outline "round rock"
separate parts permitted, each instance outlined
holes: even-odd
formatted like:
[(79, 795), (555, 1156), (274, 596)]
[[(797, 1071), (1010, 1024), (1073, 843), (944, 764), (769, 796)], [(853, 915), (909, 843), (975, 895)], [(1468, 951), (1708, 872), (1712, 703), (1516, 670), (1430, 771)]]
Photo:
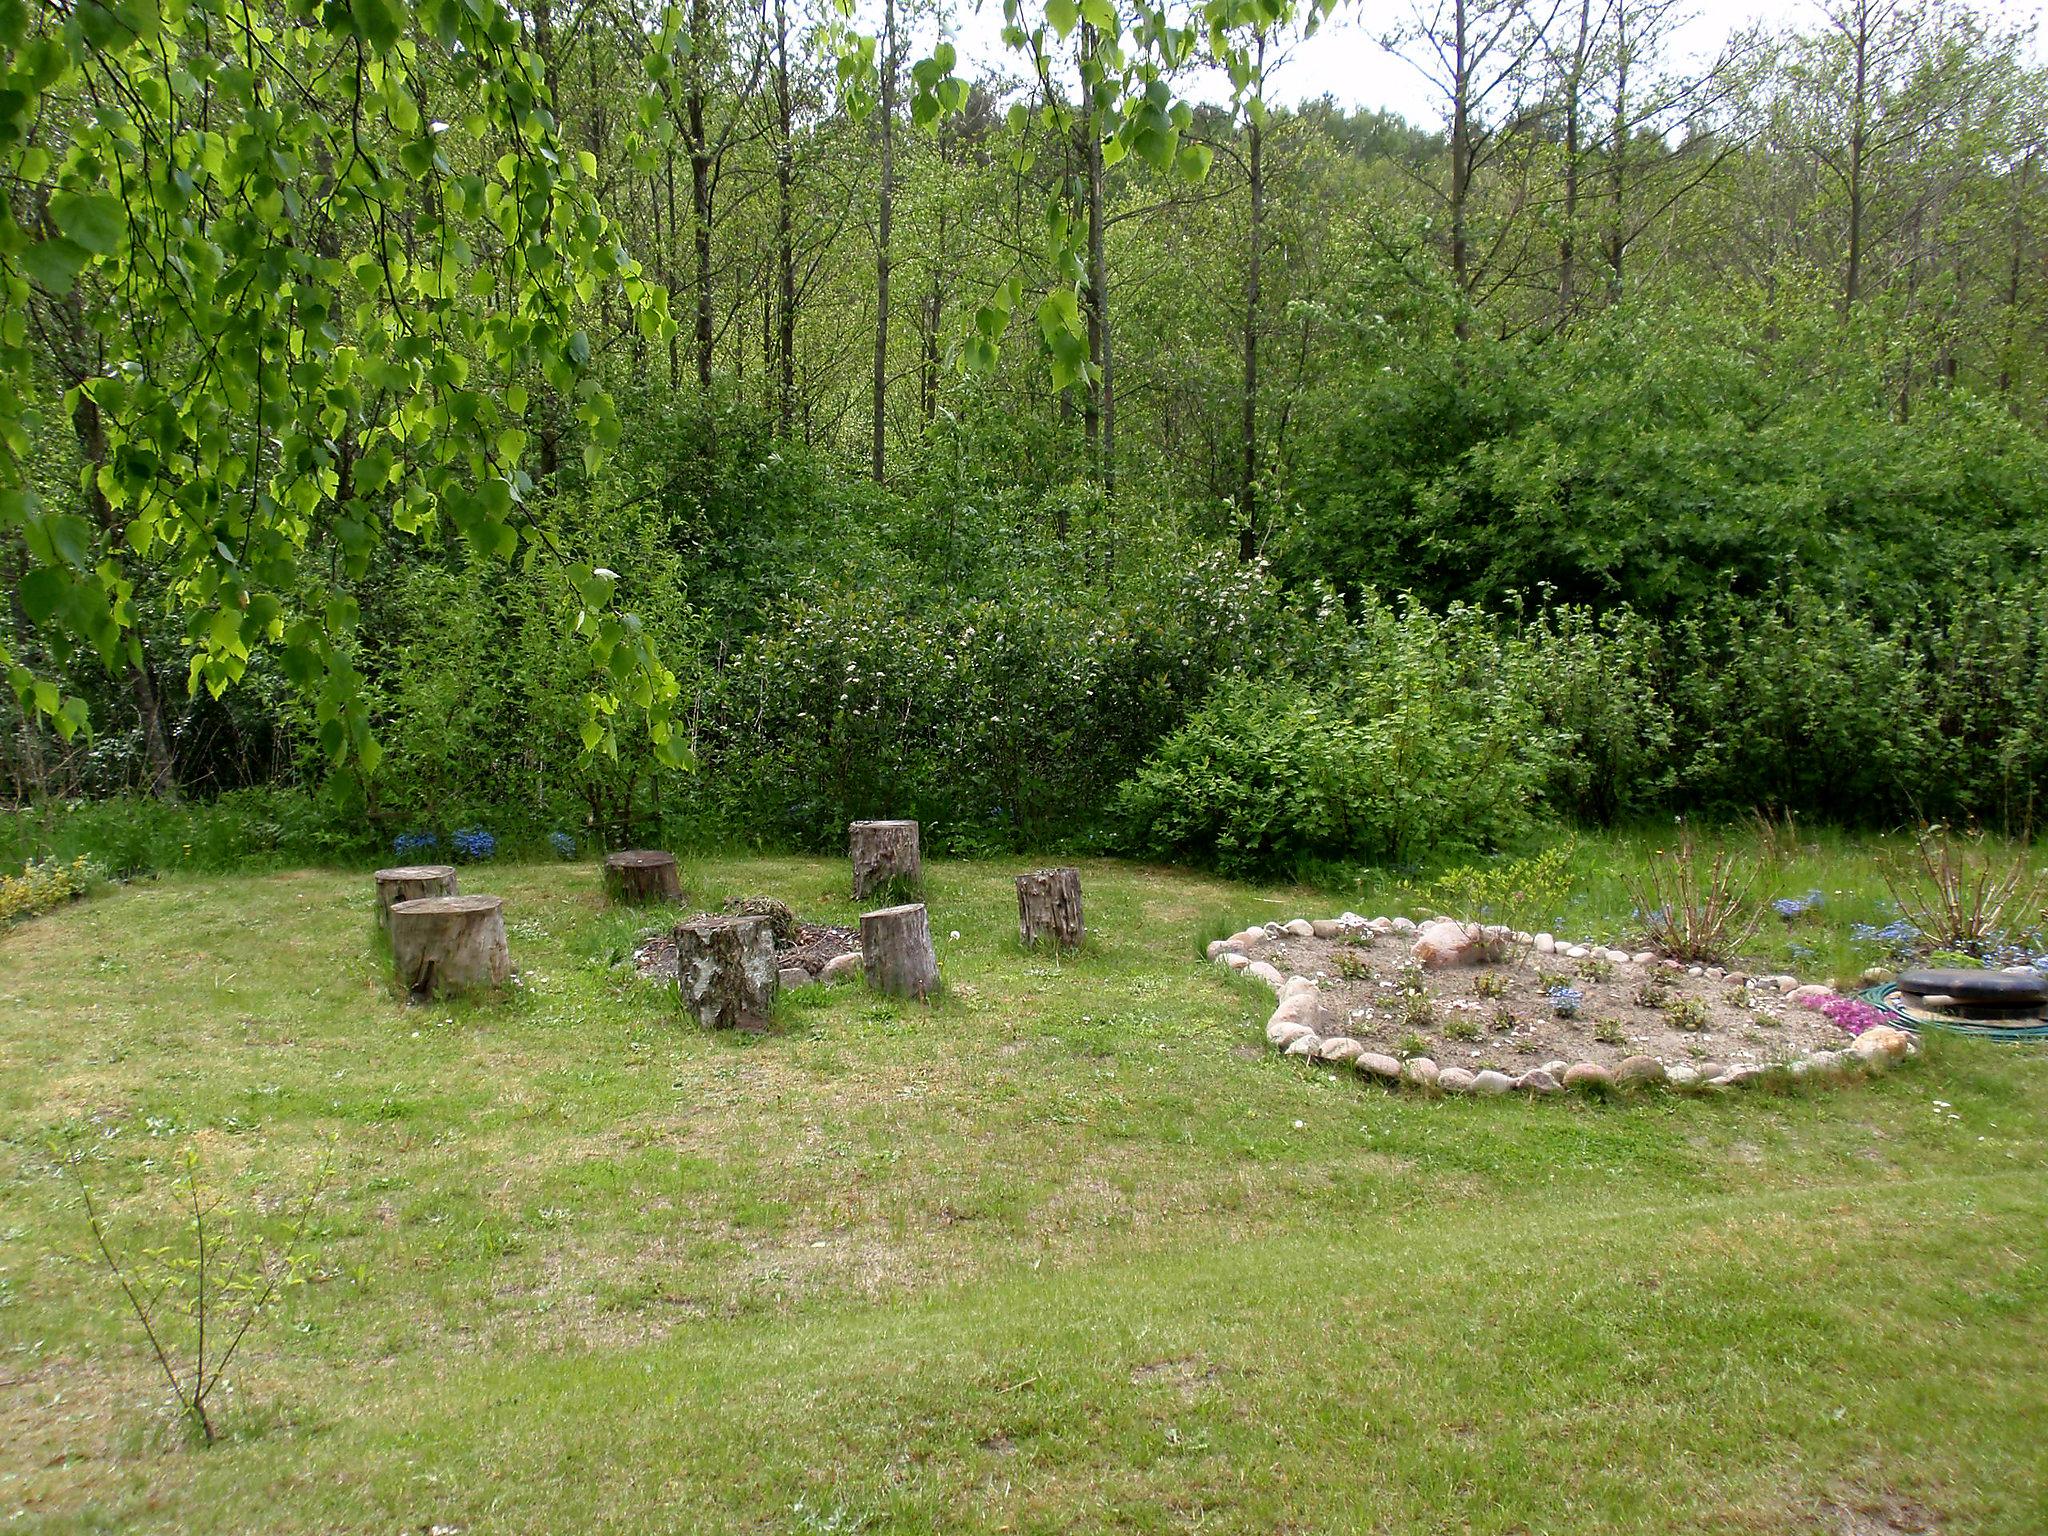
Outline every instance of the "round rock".
[(1611, 1086), (1614, 1082), (1614, 1075), (1605, 1067), (1593, 1062), (1578, 1062), (1567, 1068), (1563, 1078), (1563, 1085), (1568, 1088), (1590, 1088)]
[(1402, 1076), (1402, 1065), (1397, 1058), (1383, 1053), (1373, 1052), (1362, 1052), (1355, 1060), (1355, 1066), (1360, 1072), (1388, 1080), (1396, 1080)]
[(1437, 1086), (1445, 1092), (1462, 1093), (1473, 1091), (1476, 1081), (1475, 1074), (1461, 1068), (1454, 1067), (1441, 1070), (1437, 1078)]
[(1305, 1033), (1286, 1046), (1284, 1054), (1290, 1057), (1313, 1058), (1322, 1042), (1313, 1034)]
[(1414, 1057), (1404, 1063), (1401, 1070), (1403, 1080), (1418, 1086), (1432, 1087), (1437, 1084), (1439, 1076), (1438, 1069), (1434, 1061), (1426, 1057)]
[(1618, 1081), (1631, 1084), (1649, 1084), (1662, 1081), (1666, 1075), (1664, 1065), (1656, 1058), (1645, 1055), (1632, 1055), (1623, 1059), (1617, 1066), (1615, 1075)]
[(1523, 1090), (1540, 1094), (1553, 1094), (1562, 1090), (1557, 1076), (1547, 1069), (1539, 1067), (1526, 1072), (1516, 1081), (1515, 1086)]
[(1506, 1093), (1515, 1086), (1515, 1080), (1499, 1070), (1487, 1069), (1474, 1075), (1472, 1086), (1475, 1092), (1485, 1095), (1498, 1095)]
[(1316, 1054), (1318, 1060), (1339, 1064), (1354, 1061), (1363, 1053), (1363, 1046), (1358, 1040), (1344, 1037), (1335, 1037), (1323, 1040)]

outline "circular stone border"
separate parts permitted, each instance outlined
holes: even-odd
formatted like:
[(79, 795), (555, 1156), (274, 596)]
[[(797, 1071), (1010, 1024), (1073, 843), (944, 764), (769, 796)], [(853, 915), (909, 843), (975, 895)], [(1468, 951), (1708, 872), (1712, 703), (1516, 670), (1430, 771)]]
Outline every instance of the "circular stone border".
[[(1208, 944), (1206, 954), (1213, 963), (1266, 984), (1278, 997), (1264, 1030), (1268, 1043), (1286, 1056), (1351, 1069), (1393, 1087), (1493, 1097), (1515, 1091), (1543, 1097), (1573, 1090), (1596, 1092), (1616, 1087), (1664, 1087), (1689, 1094), (1721, 1090), (1763, 1081), (1842, 1076), (1855, 1069), (1877, 1072), (1920, 1053), (1912, 1033), (1889, 1025), (1875, 1025), (1854, 1036), (1845, 1048), (1813, 1051), (1782, 1064), (1738, 1064), (1709, 1079), (1684, 1064), (1669, 1065), (1649, 1055), (1629, 1056), (1612, 1068), (1599, 1063), (1552, 1061), (1515, 1076), (1495, 1070), (1473, 1072), (1457, 1067), (1441, 1068), (1428, 1057), (1401, 1058), (1367, 1050), (1355, 1038), (1317, 1035), (1323, 993), (1314, 978), (1284, 975), (1268, 961), (1252, 959), (1244, 950), (1251, 943), (1286, 937), (1331, 939), (1354, 933), (1417, 935), (1422, 927), (1409, 918), (1364, 917), (1348, 912), (1329, 920), (1294, 919), (1246, 929)], [(1472, 946), (1515, 946), (1574, 959), (1597, 957), (1616, 965), (1665, 968), (1697, 976), (1717, 975), (1721, 968), (1685, 964), (1650, 951), (1628, 952), (1597, 944), (1560, 942), (1551, 935), (1467, 923), (1458, 925)], [(1802, 983), (1791, 974), (1751, 978), (1750, 985), (1770, 986), (1795, 1003), (1837, 994), (1831, 985)]]

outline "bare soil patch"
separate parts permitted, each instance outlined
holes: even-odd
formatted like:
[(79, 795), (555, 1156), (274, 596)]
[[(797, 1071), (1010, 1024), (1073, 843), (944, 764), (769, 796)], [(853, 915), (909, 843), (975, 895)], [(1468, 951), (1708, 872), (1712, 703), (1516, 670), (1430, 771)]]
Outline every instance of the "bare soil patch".
[[(1850, 1044), (1851, 1037), (1818, 1012), (1793, 1004), (1769, 982), (1753, 983), (1740, 971), (1716, 978), (1663, 967), (1541, 954), (1513, 945), (1501, 962), (1425, 971), (1414, 963), (1407, 934), (1362, 934), (1332, 939), (1273, 936), (1245, 945), (1245, 952), (1287, 974), (1312, 977), (1323, 995), (1316, 1030), (1322, 1038), (1351, 1037), (1370, 1050), (1393, 1055), (1428, 1055), (1440, 1065), (1489, 1066), (1514, 1074), (1548, 1061), (1588, 1061), (1612, 1067), (1631, 1055), (1650, 1055), (1666, 1063), (1771, 1064)], [(1562, 1016), (1550, 991), (1568, 986), (1579, 994), (1576, 1012)]]
[[(777, 969), (801, 968), (814, 978), (820, 976), (827, 962), (836, 956), (858, 950), (860, 942), (858, 930), (849, 927), (797, 921), (794, 942), (776, 947)], [(668, 983), (676, 981), (677, 969), (676, 947), (672, 926), (643, 933), (632, 952), (636, 968), (641, 976)]]

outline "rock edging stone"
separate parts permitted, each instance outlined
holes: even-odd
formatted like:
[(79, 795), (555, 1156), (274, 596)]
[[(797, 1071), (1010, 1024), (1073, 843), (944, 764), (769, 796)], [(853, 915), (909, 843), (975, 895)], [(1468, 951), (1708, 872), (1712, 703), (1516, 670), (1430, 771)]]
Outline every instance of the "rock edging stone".
[(1779, 1065), (1667, 1064), (1647, 1055), (1631, 1056), (1612, 1068), (1599, 1063), (1551, 1061), (1516, 1076), (1492, 1069), (1441, 1068), (1427, 1056), (1401, 1059), (1371, 1050), (1346, 1036), (1318, 1037), (1322, 992), (1313, 978), (1283, 975), (1274, 965), (1246, 954), (1247, 945), (1281, 937), (1337, 938), (1356, 933), (1418, 935), (1412, 950), (1427, 969), (1495, 961), (1515, 947), (1573, 958), (1597, 957), (1619, 966), (1656, 967), (1771, 989), (1797, 1003), (1835, 995), (1832, 986), (1802, 983), (1792, 975), (1755, 976), (1681, 962), (1646, 951), (1635, 952), (1558, 940), (1554, 935), (1435, 919), (1420, 926), (1408, 918), (1362, 917), (1348, 911), (1333, 919), (1295, 919), (1240, 931), (1205, 946), (1209, 961), (1236, 974), (1261, 980), (1275, 992), (1277, 1004), (1264, 1027), (1268, 1043), (1287, 1056), (1330, 1066), (1348, 1066), (1363, 1076), (1397, 1088), (1469, 1096), (1504, 1096), (1512, 1091), (1538, 1096), (1660, 1087), (1672, 1092), (1696, 1095), (1777, 1079), (1843, 1075), (1852, 1070), (1874, 1073), (1920, 1053), (1913, 1034), (1888, 1024), (1865, 1029), (1842, 1048), (1817, 1050)]

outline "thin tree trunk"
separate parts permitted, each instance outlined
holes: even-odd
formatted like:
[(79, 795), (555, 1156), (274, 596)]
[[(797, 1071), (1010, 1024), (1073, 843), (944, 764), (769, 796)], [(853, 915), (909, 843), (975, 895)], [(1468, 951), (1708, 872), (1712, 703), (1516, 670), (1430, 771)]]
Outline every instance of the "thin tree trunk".
[(2004, 298), (2004, 339), (2001, 348), (1997, 388), (2002, 395), (2010, 393), (2012, 386), (2012, 362), (2016, 349), (2023, 275), (2027, 266), (2027, 197), (2033, 169), (2039, 150), (2029, 149), (2017, 171), (2013, 208), (2012, 240)]
[(1617, 60), (1615, 68), (1615, 108), (1609, 131), (1608, 200), (1608, 227), (1604, 240), (1607, 268), (1607, 296), (1610, 303), (1619, 301), (1623, 288), (1627, 241), (1626, 233), (1627, 157), (1629, 149), (1628, 89), (1631, 58), (1626, 33), (1626, 7), (1618, 13), (1618, 26), (1624, 29), (1617, 37)]
[(880, 171), (876, 272), (876, 315), (873, 377), (871, 475), (878, 484), (885, 475), (889, 308), (894, 183), (893, 140), (895, 104), (896, 26), (895, 0), (884, 0), (884, 28), (881, 76)]
[(1867, 10), (1859, 4), (1853, 42), (1855, 57), (1855, 87), (1848, 172), (1848, 231), (1843, 310), (1853, 309), (1861, 297), (1866, 193), (1865, 162), (1868, 140), (1868, 75), (1870, 32)]
[[(1263, 127), (1263, 98), (1262, 89), (1247, 117), (1249, 220), (1247, 247), (1247, 277), (1242, 345), (1243, 375), (1239, 552), (1241, 560), (1250, 561), (1258, 552), (1257, 493), (1258, 347), (1264, 205)], [(1256, 33), (1255, 63), (1262, 86), (1266, 45), (1265, 33)]]
[[(149, 775), (146, 791), (155, 798), (174, 801), (177, 797), (176, 767), (164, 720), (161, 696), (149, 668), (142, 630), (138, 622), (132, 629), (133, 650), (128, 666), (130, 696), (138, 713)], [(72, 414), (73, 429), (89, 471), (87, 497), (94, 524), (104, 530), (112, 525), (112, 512), (98, 485), (98, 473), (106, 464), (109, 451), (104, 427), (96, 401), (79, 390)]]
[(711, 162), (705, 126), (706, 98), (702, 64), (709, 42), (708, 0), (691, 0), (690, 26), (693, 49), (686, 101), (692, 180), (693, 233), (695, 262), (695, 339), (697, 372), (700, 389), (708, 392), (712, 384), (713, 332), (711, 260), (712, 211)]
[(794, 348), (796, 317), (796, 281), (793, 236), (793, 114), (789, 72), (786, 0), (776, 0), (777, 56), (776, 82), (778, 137), (776, 156), (777, 203), (777, 257), (779, 302), (777, 351), (778, 373), (778, 416), (781, 434), (789, 437), (793, 427), (795, 396)]
[(1563, 214), (1559, 250), (1559, 325), (1568, 321), (1576, 302), (1577, 219), (1580, 196), (1580, 168), (1583, 81), (1590, 44), (1590, 0), (1580, 0), (1578, 25), (1570, 71), (1566, 84), (1563, 179)]
[(1470, 294), (1468, 208), (1474, 153), (1470, 115), (1471, 67), (1467, 32), (1468, 16), (1466, 0), (1453, 0), (1453, 66), (1450, 212), (1452, 265), (1459, 306), (1454, 323), (1454, 334), (1461, 343), (1470, 338), (1469, 299)]
[[(1089, 397), (1094, 407), (1099, 483), (1106, 494), (1114, 494), (1116, 480), (1114, 362), (1104, 239), (1104, 166), (1099, 105), (1095, 90), (1087, 89), (1085, 162), (1086, 166), (1089, 322), (1091, 351), (1098, 375)], [(1095, 27), (1084, 22), (1082, 27), (1084, 52), (1092, 60), (1099, 44)]]

